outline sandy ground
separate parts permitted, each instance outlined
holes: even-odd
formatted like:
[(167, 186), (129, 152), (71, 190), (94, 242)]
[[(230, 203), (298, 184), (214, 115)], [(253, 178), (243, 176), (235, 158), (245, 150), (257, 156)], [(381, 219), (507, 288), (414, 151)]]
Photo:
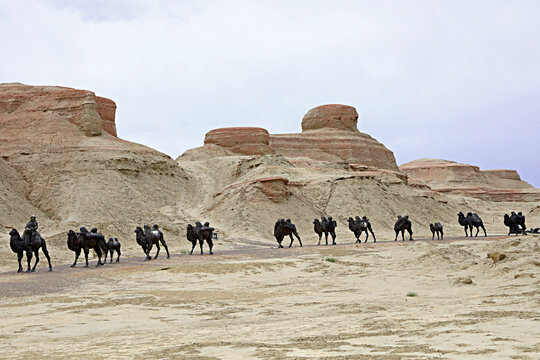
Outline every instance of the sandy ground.
[[(5, 272), (0, 275), (0, 311), (2, 322), (0, 333), (0, 359), (46, 359), (82, 358), (145, 359), (151, 358), (212, 359), (314, 359), (538, 359), (540, 355), (540, 236), (495, 237), (441, 241), (390, 242), (282, 249), (249, 246), (218, 252), (213, 256), (181, 255), (144, 262), (141, 257), (121, 259), (121, 263), (94, 269), (95, 259), (89, 268), (69, 268), (67, 264), (57, 265), (51, 274), (42, 263), (35, 274)], [(494, 250), (507, 254), (506, 259), (496, 263), (485, 256)]]

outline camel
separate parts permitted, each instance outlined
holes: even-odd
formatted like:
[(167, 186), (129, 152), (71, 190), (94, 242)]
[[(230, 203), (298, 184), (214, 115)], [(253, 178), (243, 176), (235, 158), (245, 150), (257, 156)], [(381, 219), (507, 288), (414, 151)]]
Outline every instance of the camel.
[(290, 219), (285, 220), (283, 219), (278, 219), (275, 224), (274, 229), (274, 235), (278, 243), (278, 248), (283, 248), (282, 242), (285, 236), (289, 236), (291, 240), (289, 247), (291, 247), (294, 240), (292, 235), (295, 235), (298, 240), (301, 248), (302, 247), (302, 243), (295, 226)]
[(163, 245), (167, 253), (167, 258), (171, 258), (168, 249), (168, 248), (164, 239), (163, 234), (159, 229), (157, 225), (153, 225), (152, 230), (148, 225), (144, 225), (144, 230), (138, 225), (135, 230), (137, 243), (141, 246), (146, 256), (145, 260), (151, 260), (150, 252), (153, 245), (156, 245), (157, 251), (154, 259), (157, 259), (160, 251), (159, 242)]
[(475, 237), (477, 236), (480, 228), (482, 228), (486, 237), (487, 237), (487, 234), (481, 218), (479, 217), (477, 213), (468, 212), (466, 217), (462, 212), (458, 212), (458, 221), (460, 225), (464, 226), (465, 230), (466, 237), (468, 236), (467, 229), (469, 229), (470, 237), (472, 237), (472, 229), (474, 226), (477, 230)]
[(322, 238), (323, 230), (322, 225), (319, 219), (315, 218), (313, 222), (314, 226), (314, 232), (318, 235), (319, 239), (317, 246), (318, 244), (319, 246)]
[[(376, 238), (369, 220), (365, 215), (361, 218), (358, 216), (356, 216), (355, 219), (356, 226), (358, 230), (358, 237), (364, 232), (366, 233), (366, 237), (364, 242), (367, 242), (369, 235), (368, 231), (371, 232), (372, 236), (373, 236), (374, 242), (376, 242)], [(358, 239), (357, 237), (357, 242), (362, 242)]]
[(355, 220), (351, 217), (347, 218), (349, 230), (353, 232), (353, 233), (356, 238), (356, 243), (360, 243), (361, 242), (359, 239), (360, 233)]
[(325, 236), (326, 245), (328, 245), (328, 235), (330, 234), (333, 242), (332, 245), (336, 245), (335, 241), (336, 237), (335, 229), (337, 225), (336, 221), (332, 221), (332, 217), (327, 218), (323, 216), (320, 221), (316, 218), (313, 223), (314, 225), (314, 230), (319, 236), (319, 241), (317, 245), (320, 245), (321, 240), (323, 232)]
[[(34, 237), (33, 241), (29, 243), (31, 231), (26, 229), (25, 230), (21, 239), (19, 232), (13, 227), (9, 233), (10, 237), (10, 247), (13, 252), (17, 254), (18, 258), (19, 267), (17, 272), (22, 272), (23, 270), (21, 262), (24, 252), (26, 252), (27, 261), (28, 265), (27, 272), (34, 272), (39, 261), (39, 249), (41, 248), (48, 261), (49, 267), (49, 271), (53, 271), (50, 258), (45, 239), (36, 231)], [(34, 253), (36, 259), (33, 267), (31, 269), (31, 260)]]
[(195, 228), (190, 224), (187, 225), (187, 229), (186, 236), (188, 240), (192, 243), (192, 248), (190, 254), (191, 256), (198, 240), (200, 246), (201, 254), (203, 256), (203, 246), (205, 240), (209, 247), (209, 254), (212, 255), (213, 253), (212, 248), (213, 250), (213, 234), (214, 228), (209, 226), (209, 222), (207, 222), (203, 225), (197, 220)]
[(508, 214), (504, 214), (504, 223), (508, 228), (509, 226), (509, 231), (508, 235), (512, 234), (513, 233), (517, 235), (521, 233), (525, 234), (526, 229), (525, 222), (525, 215), (524, 217), (520, 211), (517, 215), (514, 211), (512, 211), (510, 217)]
[(407, 215), (403, 216), (398, 216), (398, 218), (395, 224), (394, 229), (396, 235), (395, 237), (395, 241), (397, 241), (397, 238), (400, 231), (402, 236), (402, 241), (404, 241), (404, 233), (406, 229), (410, 236), (409, 241), (413, 241), (414, 240), (412, 236), (413, 232), (412, 231), (412, 224)]
[(434, 240), (435, 233), (437, 234), (438, 240), (443, 240), (443, 227), (440, 222), (435, 222), (434, 224), (430, 224), (429, 226), (432, 233), (432, 240)]
[(97, 233), (97, 229), (91, 229), (96, 231), (89, 232), (84, 226), (80, 228), (81, 233), (76, 233), (72, 230), (69, 230), (67, 234), (68, 238), (67, 243), (69, 249), (75, 252), (75, 258), (74, 262), (70, 267), (75, 267), (82, 249), (85, 255), (85, 260), (86, 262), (85, 267), (89, 267), (88, 256), (90, 248), (94, 250), (98, 256), (98, 261), (96, 267), (105, 264), (101, 261), (102, 253), (100, 243), (105, 241), (104, 235)]
[(116, 250), (117, 256), (117, 258), (115, 262), (119, 263), (119, 258), (121, 254), (121, 245), (117, 237), (113, 238), (109, 238), (108, 242), (105, 242), (104, 238), (100, 243), (101, 248), (105, 254), (104, 264), (105, 263), (106, 263), (108, 253), (110, 253), (110, 263), (114, 262), (113, 261), (113, 254)]
[(328, 234), (330, 234), (332, 238), (332, 245), (336, 245), (336, 240), (335, 242), (336, 236), (335, 229), (337, 226), (337, 222), (332, 219), (334, 218), (330, 217), (329, 216), (327, 220), (324, 216), (321, 219), (321, 224), (325, 235), (326, 245), (328, 245)]

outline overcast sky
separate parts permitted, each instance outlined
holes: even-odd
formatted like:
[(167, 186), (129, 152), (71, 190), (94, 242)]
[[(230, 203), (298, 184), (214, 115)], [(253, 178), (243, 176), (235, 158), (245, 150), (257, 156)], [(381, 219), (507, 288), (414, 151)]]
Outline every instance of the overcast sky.
[(34, 85), (58, 85), (90, 90), (117, 103), (116, 123), (119, 137), (149, 145), (175, 158), (187, 149), (202, 145), (204, 134), (212, 128), (232, 126), (261, 126), (273, 133), (299, 132), (302, 116), (311, 108), (321, 104), (337, 103), (355, 106), (359, 113), (359, 130), (370, 134), (393, 151), (399, 164), (423, 157), (441, 158), (478, 165), (481, 169), (500, 168), (517, 169), (524, 180), (540, 188), (540, 1), (455, 0), (395, 1), (291, 1), (228, 1), (44, 0), (40, 1), (0, 0), (0, 31), (2, 35), (0, 59), (0, 82), (18, 82)]

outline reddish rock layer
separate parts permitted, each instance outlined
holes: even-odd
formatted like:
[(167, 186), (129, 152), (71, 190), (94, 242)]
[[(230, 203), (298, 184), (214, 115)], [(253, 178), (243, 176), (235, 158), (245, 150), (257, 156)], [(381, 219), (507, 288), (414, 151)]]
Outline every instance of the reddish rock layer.
[(480, 198), (493, 201), (540, 201), (540, 192), (529, 184), (521, 180), (516, 170), (488, 170), (482, 171), (476, 166), (438, 159), (419, 159), (400, 166), (400, 170), (409, 175), (409, 181), (413, 183), (424, 183), (430, 186), (433, 190), (446, 193), (451, 193)]
[[(63, 119), (75, 125), (87, 136), (96, 136), (105, 131), (112, 135), (116, 136), (115, 117), (116, 104), (111, 100), (95, 96), (94, 92), (63, 87), (43, 86), (31, 86), (15, 83), (0, 85), (0, 115), (10, 128), (19, 128), (22, 134), (30, 132), (29, 128), (40, 131), (48, 132), (54, 121), (48, 124), (48, 118)], [(10, 118), (17, 119), (17, 122), (9, 122)], [(22, 122), (20, 118), (25, 118)]]
[(382, 144), (370, 136), (357, 130), (357, 112), (353, 107), (342, 105), (324, 105), (312, 109), (306, 113), (302, 122), (303, 133), (297, 134), (282, 134), (270, 136), (270, 146), (277, 153), (290, 158), (305, 157), (320, 161), (337, 162), (345, 162), (368, 165), (376, 168), (399, 171), (393, 153)]
[(268, 131), (262, 128), (252, 127), (233, 127), (229, 128), (221, 128), (212, 130), (205, 135), (204, 145), (213, 144), (221, 146), (230, 150), (236, 153), (247, 155), (256, 155), (273, 154), (274, 152), (269, 146), (269, 135)]
[(329, 128), (354, 131), (354, 132), (358, 131), (357, 128), (358, 113), (354, 107), (343, 105), (329, 104), (331, 105), (324, 105), (316, 107), (308, 111), (304, 116), (302, 122), (302, 131), (317, 130), (315, 129)]
[(97, 110), (101, 118), (101, 128), (105, 131), (114, 136), (117, 136), (115, 121), (115, 117), (116, 105), (112, 100), (106, 98), (100, 97), (96, 97)]

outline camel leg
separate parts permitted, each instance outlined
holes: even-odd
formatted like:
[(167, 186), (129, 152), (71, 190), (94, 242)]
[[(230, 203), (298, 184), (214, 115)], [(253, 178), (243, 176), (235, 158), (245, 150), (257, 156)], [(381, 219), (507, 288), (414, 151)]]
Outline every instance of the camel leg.
[(393, 241), (397, 241), (398, 233), (399, 235), (399, 230), (395, 230), (395, 240)]
[[(108, 252), (109, 252), (106, 248), (105, 253), (104, 261), (106, 264), (107, 260)], [(111, 258), (111, 263), (112, 261), (112, 256)]]
[(32, 252), (30, 251), (26, 251), (27, 262), (28, 264), (27, 272), (31, 272), (31, 266)]
[(365, 233), (366, 231), (366, 237), (364, 243), (366, 243), (369, 237), (369, 233), (367, 229), (366, 229)]
[(480, 227), (476, 227), (476, 231), (477, 229), (475, 236), (476, 238), (478, 234), (480, 229), (478, 228)]
[(199, 240), (200, 250), (200, 254), (203, 255), (203, 246), (204, 240), (200, 239)]
[(22, 266), (21, 261), (24, 255), (22, 251), (18, 253), (17, 254), (18, 259), (19, 267), (17, 272), (19, 273), (23, 271), (23, 267)]
[(169, 252), (168, 247), (164, 239), (161, 239), (160, 241), (162, 245), (165, 249), (167, 254), (167, 259), (171, 258), (170, 257), (170, 256)]
[(116, 262), (119, 263), (119, 259), (121, 254), (121, 251), (119, 247), (116, 251), (117, 253), (117, 257)]
[(443, 230), (440, 231), (441, 237), (440, 239), (443, 240), (444, 233)]
[(331, 245), (336, 245), (336, 240), (335, 242), (336, 236), (336, 235), (334, 231), (332, 231), (331, 233), (333, 244)]
[[(435, 231), (432, 231), (432, 240), (434, 240)], [(437, 234), (438, 236), (438, 231)]]
[[(110, 263), (114, 262), (113, 261), (114, 250), (112, 249), (110, 249)], [(106, 263), (106, 260), (105, 261)]]
[(35, 263), (31, 271), (32, 272), (34, 272), (36, 268), (39, 261), (40, 261), (39, 256), (39, 248), (36, 250), (34, 250), (34, 254), (36, 259), (35, 262)]
[(289, 234), (291, 241), (289, 247), (289, 249), (292, 245), (294, 240), (292, 234)]
[(150, 242), (146, 244), (146, 248), (145, 250), (146, 256), (146, 260), (151, 260), (150, 252), (152, 248), (152, 243)]
[(376, 242), (376, 238), (374, 233), (370, 228), (370, 231), (373, 237), (374, 241), (374, 244)]
[(280, 234), (282, 235), (277, 236), (276, 239), (278, 243), (278, 248), (283, 248), (282, 242), (284, 238), (284, 235)]
[(410, 236), (409, 241), (413, 241), (414, 240), (412, 234), (413, 236), (413, 233), (411, 229), (410, 228), (408, 229), (407, 230)]
[(404, 230), (401, 230), (402, 240), (403, 242), (404, 240)]
[(45, 241), (42, 241), (42, 252), (43, 252), (45, 256), (48, 261), (49, 267), (49, 271), (52, 271), (52, 266), (48, 250), (47, 249)]
[(209, 247), (209, 254), (212, 255), (214, 254), (212, 250), (213, 248), (213, 242), (211, 238), (209, 239), (207, 239), (207, 243)]
[(158, 256), (160, 251), (160, 246), (158, 241), (156, 244), (157, 250), (156, 254), (154, 258), (155, 259), (157, 259)]
[(325, 237), (325, 240), (326, 244), (324, 245), (328, 245), (328, 232), (326, 232), (324, 233)]
[(361, 243), (361, 240), (359, 238), (361, 234), (357, 232), (355, 232), (356, 243)]
[(75, 267), (81, 252), (81, 249), (80, 248), (75, 251), (76, 255), (74, 262), (71, 266), (71, 267)]
[(317, 246), (319, 246), (322, 238), (322, 234), (323, 233), (319, 234), (319, 240)]
[(464, 226), (465, 232), (465, 236), (468, 237), (467, 228), (469, 227), (467, 226), (468, 225)]
[[(302, 247), (302, 244), (301, 239), (296, 231), (293, 232), (293, 233), (296, 237), (298, 240), (300, 247)], [(292, 236), (291, 237), (292, 239)]]
[(487, 233), (485, 228), (483, 224), (481, 226), (484, 232), (485, 236), (486, 237), (487, 237)]
[(94, 248), (94, 249), (98, 256), (98, 262), (97, 266), (104, 265), (106, 264), (104, 263), (103, 263), (101, 259), (103, 254), (101, 249), (99, 245)]
[(87, 248), (82, 249), (84, 250), (85, 257), (86, 263), (85, 267), (88, 268), (89, 266), (88, 257), (89, 249)]
[(197, 241), (193, 242), (192, 243), (192, 248), (190, 252), (190, 255), (192, 255), (195, 247), (197, 243)]

